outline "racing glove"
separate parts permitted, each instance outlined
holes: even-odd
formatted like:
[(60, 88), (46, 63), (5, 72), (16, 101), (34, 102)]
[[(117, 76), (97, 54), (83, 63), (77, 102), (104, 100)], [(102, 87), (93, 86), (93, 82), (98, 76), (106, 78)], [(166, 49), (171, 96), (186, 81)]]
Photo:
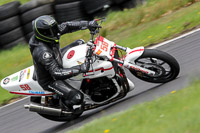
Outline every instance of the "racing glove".
[(77, 66), (72, 67), (73, 69), (72, 70), (73, 76), (75, 76), (79, 74), (80, 73), (85, 73), (89, 71), (90, 66), (89, 62), (86, 62), (82, 64)]
[(89, 71), (90, 66), (89, 62), (86, 62), (80, 65), (80, 73), (85, 73)]
[(90, 31), (94, 31), (98, 28), (98, 24), (96, 20), (91, 20), (93, 21), (89, 21), (88, 28)]

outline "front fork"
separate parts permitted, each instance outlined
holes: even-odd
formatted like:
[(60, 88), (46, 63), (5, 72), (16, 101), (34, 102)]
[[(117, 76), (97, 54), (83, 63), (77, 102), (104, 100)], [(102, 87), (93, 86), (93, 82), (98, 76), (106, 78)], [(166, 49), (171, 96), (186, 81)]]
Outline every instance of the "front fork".
[[(132, 49), (126, 47), (118, 46), (120, 45), (115, 45), (112, 50), (111, 55), (111, 59), (109, 60), (122, 64), (125, 68), (130, 69), (132, 69), (138, 71), (140, 71), (144, 73), (152, 76), (155, 75), (155, 72), (151, 70), (141, 67), (135, 64), (135, 60), (139, 58), (141, 55), (142, 57), (142, 55), (144, 51), (144, 47), (139, 47)], [(116, 48), (119, 49), (120, 49), (126, 52), (127, 53), (124, 59), (125, 60), (121, 60), (114, 58), (114, 55)]]

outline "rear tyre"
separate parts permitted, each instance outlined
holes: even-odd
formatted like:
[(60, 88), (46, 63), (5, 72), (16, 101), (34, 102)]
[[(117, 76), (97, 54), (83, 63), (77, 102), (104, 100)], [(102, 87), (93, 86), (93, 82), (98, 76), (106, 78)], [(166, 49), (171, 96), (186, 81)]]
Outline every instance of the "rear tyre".
[(83, 113), (79, 114), (74, 115), (76, 114), (65, 116), (54, 116), (43, 114), (38, 113), (39, 115), (49, 120), (61, 122), (64, 122), (73, 120), (79, 117), (79, 116)]
[(151, 75), (146, 74), (139, 71), (136, 71), (132, 69), (130, 69), (130, 71), (133, 75), (142, 80), (153, 83), (165, 83), (170, 81), (176, 78), (178, 75), (180, 71), (180, 67), (176, 59), (167, 53), (165, 53), (165, 52), (153, 49), (145, 49), (143, 55), (136, 60), (135, 63), (137, 65), (148, 69), (156, 72), (156, 74), (151, 76)]

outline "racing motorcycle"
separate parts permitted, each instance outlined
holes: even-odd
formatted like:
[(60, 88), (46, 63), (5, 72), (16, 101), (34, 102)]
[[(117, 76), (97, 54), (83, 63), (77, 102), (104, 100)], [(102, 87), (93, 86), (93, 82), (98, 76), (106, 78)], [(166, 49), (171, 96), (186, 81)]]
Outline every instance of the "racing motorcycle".
[[(43, 117), (55, 121), (69, 121), (77, 118), (85, 111), (97, 108), (104, 105), (114, 102), (123, 98), (131, 91), (134, 89), (134, 83), (126, 77), (125, 68), (136, 77), (144, 81), (155, 83), (165, 83), (174, 79), (178, 76), (180, 69), (179, 65), (176, 59), (167, 53), (165, 52), (154, 49), (147, 49), (143, 47), (139, 47), (132, 49), (118, 45), (99, 35), (99, 31), (102, 27), (101, 24), (105, 19), (96, 19), (99, 23), (97, 27), (92, 30), (90, 30), (91, 38), (87, 43), (79, 45), (73, 46), (68, 45), (61, 49), (63, 65), (64, 68), (69, 68), (73, 66), (79, 65), (87, 61), (90, 65), (89, 72), (64, 80), (69, 84), (84, 94), (84, 104), (78, 107), (78, 105), (74, 105), (72, 110), (67, 110), (63, 104), (61, 98), (55, 93), (46, 91), (38, 84), (36, 75), (34, 70), (34, 66), (31, 66), (20, 71), (5, 78), (1, 82), (1, 87), (13, 94), (26, 95), (30, 95), (30, 104), (24, 105), (25, 109), (29, 109), (29, 111), (36, 112)], [(124, 57), (120, 52), (126, 53)], [(96, 36), (94, 41), (95, 34)]]

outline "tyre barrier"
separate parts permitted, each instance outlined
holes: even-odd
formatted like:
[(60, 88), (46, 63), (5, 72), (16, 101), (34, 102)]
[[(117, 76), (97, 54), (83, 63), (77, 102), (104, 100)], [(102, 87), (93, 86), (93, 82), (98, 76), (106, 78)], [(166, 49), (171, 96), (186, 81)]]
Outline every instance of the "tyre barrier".
[(122, 9), (118, 6), (114, 5), (112, 7), (104, 9), (97, 11), (94, 13), (93, 13), (89, 15), (93, 18), (97, 17), (95, 18), (99, 18), (107, 16), (109, 12), (116, 11), (118, 11)]
[[(0, 31), (0, 35), (1, 35), (14, 29), (21, 26), (20, 18), (17, 14), (17, 16), (13, 16), (4, 20), (0, 21), (0, 29), (1, 27)], [(9, 27), (8, 25), (9, 23)]]
[(30, 1), (20, 6), (19, 7), (20, 14), (22, 14), (30, 10), (38, 7), (43, 5), (52, 3), (54, 1), (52, 0), (34, 0)]
[(24, 34), (23, 35), (22, 27), (19, 27), (13, 30), (8, 32), (1, 35), (0, 36), (0, 48), (9, 48), (16, 45), (20, 42), (24, 43), (24, 40), (20, 38), (23, 38)]
[(0, 49), (6, 49), (14, 46), (20, 43), (27, 43), (33, 34), (32, 27), (32, 21), (38, 17), (42, 15), (50, 15), (54, 16), (56, 20), (60, 23), (67, 21), (80, 20), (91, 20), (97, 17), (101, 17), (106, 16), (108, 12), (112, 11), (121, 10), (125, 8), (130, 8), (134, 7), (138, 4), (142, 4), (145, 0), (32, 0), (22, 5), (17, 1), (11, 2), (1, 6), (0, 7)]
[(134, 8), (135, 7), (137, 2), (135, 2), (139, 0), (128, 0), (126, 1), (121, 4), (121, 8), (123, 9), (127, 8), (126, 9)]
[(116, 4), (120, 4), (128, 0), (112, 0), (112, 2)]
[(15, 2), (11, 2), (4, 5), (0, 6), (0, 21), (2, 21), (3, 20), (19, 14), (19, 9), (18, 8), (20, 5), (21, 4), (17, 1), (13, 1)]
[(26, 37), (22, 37), (12, 42), (5, 45), (0, 45), (0, 49), (8, 49), (13, 47), (19, 44), (26, 44), (27, 42), (25, 38)]
[(0, 49), (13, 47), (19, 43), (24, 43), (24, 37), (21, 25), (21, 22), (19, 14), (19, 9), (20, 3), (17, 1), (13, 1), (15, 2), (11, 2), (4, 5), (0, 6), (0, 28)]
[(80, 1), (82, 0), (55, 0), (54, 3), (54, 5), (61, 4), (62, 4), (70, 3)]
[(110, 7), (111, 7), (112, 3), (112, 1), (110, 0), (82, 0), (83, 6), (87, 13), (90, 14), (94, 13), (100, 10), (106, 9)]
[(38, 17), (42, 15), (48, 15), (53, 13), (52, 5), (51, 4), (48, 4), (41, 6), (30, 10), (22, 14), (21, 14), (20, 18), (21, 17), (22, 24), (26, 24), (30, 22)]
[(53, 10), (53, 0), (32, 0), (24, 4), (19, 7), (20, 13), (20, 18), (22, 23), (23, 31), (25, 38), (27, 41), (27, 43), (32, 35), (33, 35), (32, 30), (32, 21), (36, 19), (38, 17), (44, 15), (52, 15), (54, 11)]
[(55, 17), (58, 23), (61, 23), (66, 21), (79, 20), (86, 20), (88, 19), (86, 13), (83, 9), (82, 6), (82, 2), (80, 1), (75, 1), (77, 2), (67, 3), (55, 5)]

